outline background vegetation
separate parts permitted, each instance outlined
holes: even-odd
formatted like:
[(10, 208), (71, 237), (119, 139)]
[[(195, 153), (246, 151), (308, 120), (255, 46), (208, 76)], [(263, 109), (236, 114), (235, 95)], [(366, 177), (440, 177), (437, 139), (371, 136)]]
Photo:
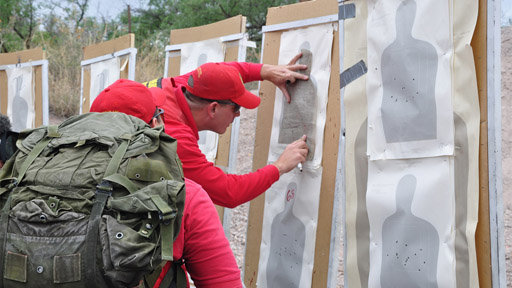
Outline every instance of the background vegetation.
[[(261, 45), (261, 27), (265, 24), (267, 8), (294, 3), (298, 0), (149, 0), (147, 7), (140, 9), (130, 9), (126, 7), (120, 15), (113, 19), (86, 17), (90, 4), (89, 0), (53, 0), (47, 1), (25, 0), (0, 0), (0, 53), (5, 53), (40, 47), (45, 50), (49, 64), (49, 79), (50, 113), (62, 117), (78, 114), (80, 89), (80, 62), (82, 58), (82, 47), (116, 38), (130, 32), (135, 34), (137, 52), (136, 73), (136, 81), (144, 81), (161, 76), (164, 70), (164, 50), (169, 41), (170, 30), (208, 24), (241, 14), (247, 17), (247, 29), (250, 39)], [(256, 58), (252, 57), (251, 61), (260, 61)]]

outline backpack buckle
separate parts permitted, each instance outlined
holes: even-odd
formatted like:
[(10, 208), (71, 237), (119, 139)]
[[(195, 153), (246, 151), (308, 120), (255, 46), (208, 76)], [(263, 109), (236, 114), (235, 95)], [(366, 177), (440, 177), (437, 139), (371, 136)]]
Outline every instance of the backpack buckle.
[(108, 181), (103, 179), (100, 184), (99, 183), (96, 187), (96, 193), (102, 193), (107, 194), (110, 196), (112, 193), (113, 189), (112, 184)]

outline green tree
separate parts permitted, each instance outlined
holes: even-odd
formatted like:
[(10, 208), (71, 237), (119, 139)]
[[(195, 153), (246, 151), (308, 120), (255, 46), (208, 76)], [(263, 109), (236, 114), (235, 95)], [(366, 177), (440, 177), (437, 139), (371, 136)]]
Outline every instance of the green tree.
[[(146, 9), (135, 9), (131, 18), (132, 22), (132, 30), (136, 35), (136, 41), (141, 41), (151, 39), (167, 40), (171, 29), (176, 29), (192, 27), (208, 24), (238, 15), (243, 15), (247, 17), (247, 29), (250, 39), (257, 42), (261, 42), (261, 27), (265, 25), (267, 8), (285, 5), (298, 2), (297, 0), (150, 0)], [(121, 22), (126, 26), (128, 19), (126, 10), (121, 17)]]
[(7, 52), (32, 48), (32, 39), (37, 27), (37, 8), (34, 0), (2, 0), (0, 3), (0, 52)]

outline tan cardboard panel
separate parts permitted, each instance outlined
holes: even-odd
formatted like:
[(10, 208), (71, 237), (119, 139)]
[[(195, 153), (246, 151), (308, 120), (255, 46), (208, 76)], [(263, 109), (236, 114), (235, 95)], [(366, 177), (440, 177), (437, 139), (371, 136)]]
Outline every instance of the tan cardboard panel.
[(169, 57), (169, 60), (168, 77), (172, 77), (179, 76), (180, 74), (180, 68), (181, 56), (177, 56), (175, 57)]
[(217, 167), (218, 166), (226, 167), (226, 171), (229, 163), (230, 141), (231, 137), (231, 126), (229, 126), (224, 134), (219, 135), (217, 151), (216, 159), (215, 163)]
[(319, 17), (338, 13), (338, 4), (336, 0), (316, 0), (314, 1), (310, 1), (293, 4), (285, 6), (275, 7), (269, 8), (267, 14), (266, 25), (271, 25), (295, 21), (311, 18)]
[(316, 242), (312, 283), (312, 287), (327, 287), (329, 264), (330, 246), (333, 210), (334, 197), (336, 178), (339, 139), (341, 118), (340, 113), (340, 104), (339, 89), (340, 85), (339, 78), (339, 32), (335, 31), (333, 43), (331, 66), (331, 72), (329, 86), (329, 95), (326, 113), (327, 115), (324, 135), (323, 158), (322, 165), (323, 169), (319, 203), (318, 221), (316, 238)]
[(87, 66), (83, 68), (83, 97), (82, 102), (83, 100), (82, 107), (82, 113), (86, 113), (89, 112), (90, 106), (91, 105), (89, 97), (90, 91), (91, 80), (90, 77), (90, 65)]
[(206, 25), (188, 28), (171, 30), (170, 37), (170, 44), (172, 45), (186, 43), (196, 42), (228, 35), (243, 33), (245, 32), (246, 17), (239, 15), (227, 19)]
[(42, 125), (43, 125), (43, 106), (42, 101), (43, 103), (42, 78), (42, 66), (35, 66), (33, 69), (33, 73), (34, 77), (33, 81), (35, 81), (34, 90), (34, 106), (35, 112), (34, 127), (38, 127)]
[(132, 33), (130, 33), (115, 39), (96, 44), (90, 45), (83, 48), (83, 60), (91, 59), (111, 53), (114, 53), (121, 50), (135, 47), (135, 35)]
[(219, 216), (219, 218), (221, 222), (222, 223), (224, 215), (224, 207), (216, 205), (214, 205), (216, 210), (217, 210), (217, 212)]
[(130, 64), (129, 55), (125, 55), (125, 56), (118, 57), (120, 58), (120, 68), (123, 70), (120, 70), (120, 78), (123, 79), (128, 79), (129, 73), (129, 66)]
[(9, 53), (0, 53), (0, 65), (5, 65), (21, 63), (29, 62), (33, 61), (42, 60), (46, 58), (45, 53), (41, 47), (38, 47), (33, 49), (20, 51)]
[(487, 47), (486, 43), (487, 39), (487, 0), (479, 0), (479, 12), (476, 27), (471, 44), (473, 48), (480, 105), (480, 139), (479, 168), (480, 173), (479, 180), (480, 189), (479, 202), (479, 219), (476, 232), (476, 243), (479, 283), (482, 288), (492, 287), (492, 265), (490, 255), (491, 255), (489, 205), (488, 147), (487, 139), (488, 135), (487, 114)]

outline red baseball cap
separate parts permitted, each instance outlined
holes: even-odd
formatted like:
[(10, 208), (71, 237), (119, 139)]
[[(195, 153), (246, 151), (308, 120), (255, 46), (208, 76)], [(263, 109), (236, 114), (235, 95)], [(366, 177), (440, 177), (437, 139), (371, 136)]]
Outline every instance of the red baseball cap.
[(166, 98), (162, 89), (158, 88), (148, 88), (140, 83), (125, 79), (120, 79), (115, 82), (103, 90), (95, 99), (90, 108), (90, 112), (120, 112), (137, 117), (148, 123), (152, 118), (157, 107), (161, 107), (165, 102)]
[(260, 98), (245, 89), (241, 75), (236, 68), (222, 63), (207, 63), (202, 65), (192, 72), (185, 87), (192, 94), (201, 98), (213, 100), (229, 100), (247, 109), (255, 109), (260, 103)]

